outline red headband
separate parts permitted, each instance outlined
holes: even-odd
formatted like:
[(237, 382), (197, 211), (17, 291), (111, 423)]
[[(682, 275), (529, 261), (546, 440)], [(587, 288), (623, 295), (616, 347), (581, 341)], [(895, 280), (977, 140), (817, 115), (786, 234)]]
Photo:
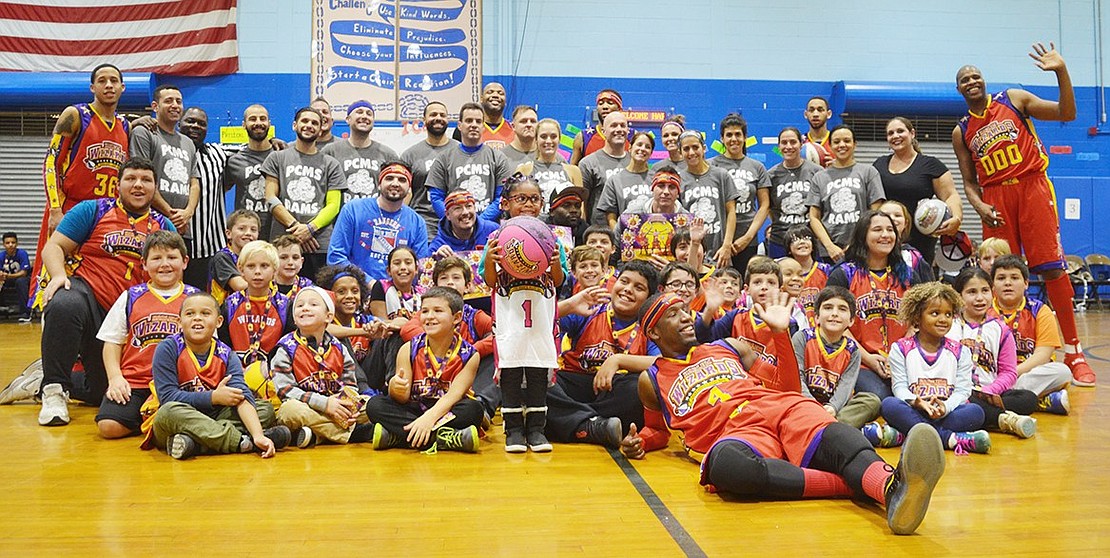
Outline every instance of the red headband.
[(618, 110), (623, 107), (622, 96), (621, 98), (620, 94), (614, 91), (603, 91), (598, 94), (596, 98), (596, 103), (606, 99), (610, 100), (616, 103), (618, 107)]
[(475, 204), (477, 199), (469, 192), (465, 190), (459, 190), (448, 195), (445, 199), (445, 211), (449, 211), (454, 207), (460, 205), (464, 205), (468, 203)]
[(378, 183), (380, 184), (383, 182), (385, 177), (391, 174), (400, 174), (406, 177), (411, 185), (412, 175), (410, 170), (400, 163), (394, 163), (382, 167), (378, 176)]
[(581, 203), (583, 200), (579, 195), (574, 193), (569, 194), (557, 197), (554, 201), (550, 202), (549, 207), (550, 210), (553, 210), (565, 203), (572, 200), (576, 200)]
[(678, 174), (670, 172), (657, 172), (652, 179), (652, 186), (653, 188), (658, 185), (663, 185), (672, 184), (681, 190), (681, 180)]
[(648, 330), (656, 325), (668, 309), (684, 302), (679, 296), (673, 293), (665, 293), (657, 298), (654, 303), (650, 306), (641, 319), (640, 326), (642, 331), (646, 334)]

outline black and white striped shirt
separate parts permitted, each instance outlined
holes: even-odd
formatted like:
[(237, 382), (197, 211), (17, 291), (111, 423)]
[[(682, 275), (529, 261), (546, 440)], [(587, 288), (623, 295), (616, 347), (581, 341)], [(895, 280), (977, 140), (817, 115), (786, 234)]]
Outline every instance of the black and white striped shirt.
[(206, 258), (212, 256), (226, 245), (226, 217), (222, 176), (225, 166), (230, 154), (224, 147), (217, 143), (207, 143), (197, 152), (199, 172), (200, 193), (198, 205), (190, 223), (192, 238), (187, 240), (190, 258)]

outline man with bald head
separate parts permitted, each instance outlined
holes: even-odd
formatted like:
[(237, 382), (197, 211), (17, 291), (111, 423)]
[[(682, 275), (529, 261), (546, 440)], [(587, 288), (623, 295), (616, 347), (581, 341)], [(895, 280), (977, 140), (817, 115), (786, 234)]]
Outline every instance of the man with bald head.
[(271, 125), (268, 110), (262, 104), (252, 104), (244, 110), (242, 124), (248, 134), (248, 143), (246, 148), (228, 159), (223, 176), (223, 186), (225, 192), (235, 187), (235, 210), (246, 209), (256, 212), (260, 217), (259, 238), (263, 240), (269, 240), (271, 219), (270, 210), (265, 198), (265, 178), (260, 171), (261, 164), (275, 147), (269, 136)]
[(1041, 70), (1056, 73), (1060, 101), (1047, 101), (1023, 89), (1010, 89), (990, 95), (980, 69), (970, 65), (960, 68), (956, 76), (956, 87), (969, 108), (952, 132), (952, 141), (969, 201), (983, 220), (984, 238), (1005, 238), (1014, 254), (1024, 252), (1030, 270), (1044, 277), (1046, 290), (1063, 334), (1064, 362), (1071, 369), (1075, 385), (1093, 387), (1097, 376), (1085, 361), (1077, 333), (1072, 302), (1074, 291), (1067, 274), (1053, 186), (1047, 175), (1048, 155), (1033, 127), (1031, 118), (1062, 122), (1074, 120), (1076, 116), (1075, 96), (1066, 64), (1052, 42), (1048, 47), (1038, 42), (1029, 55)]
[(626, 116), (622, 111), (614, 111), (607, 114), (601, 125), (606, 141), (601, 149), (583, 158), (578, 164), (582, 177), (583, 186), (588, 192), (586, 216), (593, 224), (608, 225), (604, 212), (595, 213), (594, 209), (607, 179), (626, 167), (630, 157), (627, 150), (628, 124)]
[[(506, 90), (499, 82), (490, 82), (484, 86), (480, 99), (480, 103), (484, 114), (484, 125), (482, 129), (481, 142), (492, 149), (502, 149), (511, 143), (515, 137), (512, 124), (503, 117), (506, 101)], [(463, 138), (462, 133), (457, 127), (452, 139), (462, 142)]]

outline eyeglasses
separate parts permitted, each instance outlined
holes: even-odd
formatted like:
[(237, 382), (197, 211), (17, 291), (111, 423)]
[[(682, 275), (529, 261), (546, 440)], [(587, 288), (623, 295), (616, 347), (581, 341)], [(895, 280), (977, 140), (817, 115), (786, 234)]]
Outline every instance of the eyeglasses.
[(692, 291), (697, 289), (698, 283), (694, 281), (679, 281), (677, 280), (666, 283), (665, 286), (673, 290), (683, 290)]
[(538, 205), (542, 204), (543, 200), (542, 195), (532, 194), (516, 194), (518, 195), (510, 196), (508, 199), (519, 204), (525, 204), (530, 203)]

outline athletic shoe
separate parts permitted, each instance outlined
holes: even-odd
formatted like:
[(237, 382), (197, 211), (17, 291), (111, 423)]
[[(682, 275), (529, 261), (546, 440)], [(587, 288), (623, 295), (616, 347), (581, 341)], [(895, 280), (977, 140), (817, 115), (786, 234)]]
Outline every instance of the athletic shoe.
[(622, 437), (622, 428), (620, 419), (615, 417), (607, 418), (594, 417), (587, 421), (585, 430), (576, 433), (577, 440), (600, 445), (610, 448), (619, 448)]
[(1072, 372), (1072, 384), (1081, 387), (1094, 387), (1096, 383), (1096, 374), (1086, 362), (1083, 353), (1069, 353), (1065, 355), (1064, 362)]
[(405, 446), (407, 443), (404, 437), (395, 435), (386, 429), (380, 424), (375, 423), (372, 439), (372, 447), (376, 450), (383, 450)]
[(434, 443), (438, 449), (471, 453), (476, 453), (478, 450), (478, 444), (479, 440), (477, 427), (472, 426), (462, 429), (455, 429), (447, 427), (442, 427), (436, 430), (436, 438)]
[(201, 446), (190, 436), (182, 433), (172, 435), (167, 444), (166, 448), (168, 455), (177, 460), (182, 460), (190, 458), (200, 453)]
[(1043, 412), (1061, 415), (1068, 415), (1070, 410), (1070, 402), (1067, 390), (1058, 390), (1043, 397), (1038, 400), (1038, 408)]
[(14, 402), (33, 399), (39, 390), (43, 376), (42, 361), (40, 358), (26, 367), (21, 374), (14, 379), (3, 391), (0, 391), (0, 405), (10, 404)]
[(969, 453), (978, 453), (985, 454), (989, 453), (991, 446), (991, 441), (988, 433), (984, 429), (971, 432), (957, 432), (953, 433), (949, 440), (949, 446), (958, 455), (966, 455)]
[(888, 524), (894, 534), (905, 535), (913, 533), (923, 520), (928, 508), (932, 493), (945, 469), (945, 457), (940, 437), (932, 426), (922, 423), (916, 425), (909, 431), (901, 450), (900, 461), (891, 478), (885, 492)]
[(68, 408), (69, 397), (60, 384), (49, 384), (42, 388), (42, 407), (39, 414), (39, 424), (43, 426), (60, 426), (68, 424), (70, 420)]
[(998, 427), (1002, 432), (1013, 434), (1021, 438), (1027, 439), (1033, 437), (1036, 432), (1037, 422), (1035, 418), (1024, 415), (1020, 415), (1011, 411), (1006, 411), (999, 416), (998, 421)]
[(291, 445), (301, 449), (306, 449), (314, 447), (317, 442), (317, 438), (314, 432), (309, 427), (305, 426), (291, 432)]
[[(292, 438), (292, 434), (289, 428), (284, 425), (277, 425), (263, 430), (263, 435), (270, 439), (274, 446), (275, 450), (280, 450), (289, 446)], [(262, 451), (256, 446), (254, 446), (255, 451)]]
[(506, 432), (505, 451), (508, 453), (523, 453), (527, 451), (528, 447), (526, 437), (523, 431), (514, 430), (512, 431)]
[(861, 430), (865, 438), (876, 448), (886, 448), (901, 446), (905, 437), (898, 430), (887, 424), (881, 424), (877, 422), (871, 422), (863, 426)]
[(19, 318), (18, 321), (21, 324), (28, 324), (32, 322), (32, 317), (29, 315), (24, 315)]

